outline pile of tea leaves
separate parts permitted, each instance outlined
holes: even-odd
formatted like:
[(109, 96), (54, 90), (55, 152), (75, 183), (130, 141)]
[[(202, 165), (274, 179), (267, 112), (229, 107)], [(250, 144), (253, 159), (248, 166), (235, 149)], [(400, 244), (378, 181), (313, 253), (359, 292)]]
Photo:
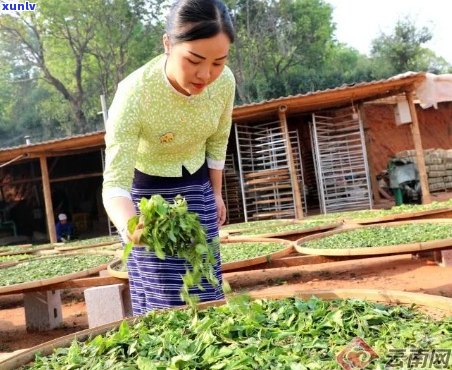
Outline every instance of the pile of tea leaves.
[(52, 355), (45, 357), (37, 356), (35, 362), (24, 369), (80, 369), (84, 370), (155, 369), (190, 369), (211, 370), (268, 369), (299, 370), (306, 369), (335, 370), (340, 368), (335, 358), (356, 336), (361, 338), (379, 355), (368, 366), (373, 369), (384, 369), (392, 350), (420, 349), (427, 351), (452, 348), (452, 318), (434, 320), (412, 307), (388, 306), (354, 299), (325, 301), (314, 298), (307, 300), (292, 298), (277, 300), (249, 300), (244, 296), (225, 305), (201, 310), (195, 315), (189, 310), (153, 311), (129, 324), (125, 321), (116, 329), (90, 339), (83, 343), (74, 341), (69, 348), (56, 348)]

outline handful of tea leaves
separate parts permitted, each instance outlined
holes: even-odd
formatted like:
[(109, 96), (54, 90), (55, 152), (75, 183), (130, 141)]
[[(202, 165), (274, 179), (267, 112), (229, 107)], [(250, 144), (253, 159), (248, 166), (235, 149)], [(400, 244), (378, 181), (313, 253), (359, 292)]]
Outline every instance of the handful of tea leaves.
[(185, 274), (182, 278), (183, 284), (181, 291), (181, 299), (187, 303), (192, 305), (197, 302), (198, 296), (189, 295), (189, 288), (196, 286), (203, 291), (201, 280), (204, 276), (209, 283), (215, 286), (219, 284), (214, 272), (213, 266), (216, 262), (212, 248), (208, 245), (205, 231), (200, 223), (198, 215), (188, 211), (187, 201), (180, 195), (175, 197), (172, 204), (166, 201), (162, 196), (157, 194), (148, 199), (142, 198), (138, 206), (141, 214), (128, 219), (128, 231), (131, 236), (131, 241), (125, 247), (123, 259), (126, 260), (134, 245), (144, 246), (146, 250), (154, 252), (158, 258), (163, 260), (168, 256), (183, 258), (189, 263)]

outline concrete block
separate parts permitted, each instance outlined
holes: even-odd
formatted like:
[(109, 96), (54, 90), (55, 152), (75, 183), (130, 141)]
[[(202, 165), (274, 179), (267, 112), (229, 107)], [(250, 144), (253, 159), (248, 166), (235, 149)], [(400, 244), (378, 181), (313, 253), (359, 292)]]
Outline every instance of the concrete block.
[(121, 320), (126, 317), (126, 312), (123, 295), (125, 288), (124, 284), (113, 284), (115, 285), (100, 286), (86, 289), (84, 293), (88, 316), (88, 323), (90, 328)]
[(45, 291), (28, 293), (24, 293), (24, 302), (26, 325), (27, 330), (36, 330), (41, 331), (50, 330), (61, 326), (63, 322), (62, 316), (61, 299), (60, 290), (55, 291)]
[(440, 266), (445, 267), (452, 267), (452, 249), (445, 249), (438, 252), (437, 257), (437, 261)]

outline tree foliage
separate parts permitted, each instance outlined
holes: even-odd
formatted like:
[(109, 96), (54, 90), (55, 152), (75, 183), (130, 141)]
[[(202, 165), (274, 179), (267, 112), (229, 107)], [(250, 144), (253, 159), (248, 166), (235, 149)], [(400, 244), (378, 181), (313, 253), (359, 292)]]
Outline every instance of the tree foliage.
[[(161, 24), (150, 25), (143, 22), (147, 12), (151, 10), (145, 0), (95, 0), (91, 1), (73, 0), (69, 2), (62, 2), (58, 0), (41, 0), (38, 5), (36, 12), (18, 12), (14, 14), (7, 14), (0, 16), (0, 37), (5, 47), (2, 53), (2, 59), (23, 67), (34, 81), (34, 87), (47, 90), (48, 96), (39, 103), (39, 112), (43, 114), (36, 116), (44, 127), (48, 121), (56, 120), (63, 134), (85, 133), (97, 127), (99, 106), (99, 94), (112, 95), (119, 81), (129, 72), (140, 65), (143, 61), (134, 59), (135, 53), (130, 50), (130, 46), (152, 53), (157, 41), (155, 35), (161, 32)], [(13, 84), (19, 79), (16, 75), (10, 74), (8, 80)], [(51, 92), (37, 81), (42, 80), (52, 87)], [(0, 126), (6, 124), (1, 121)]]
[[(1, 14), (0, 19), (0, 124), (1, 146), (23, 143), (24, 134), (36, 136), (34, 141), (96, 130), (102, 127), (99, 95), (105, 95), (109, 104), (120, 81), (128, 74), (162, 51), (161, 41), (165, 14), (168, 8), (168, 0), (103, 0), (81, 1), (40, 0), (35, 12), (22, 12), (15, 14)], [(229, 64), (237, 79), (237, 95), (236, 104), (240, 104), (335, 87), (344, 84), (384, 78), (408, 71), (450, 72), (451, 66), (443, 59), (424, 46), (433, 36), (426, 27), (418, 28), (409, 18), (398, 21), (392, 33), (379, 35), (373, 42), (371, 56), (362, 55), (356, 50), (335, 40), (335, 25), (332, 18), (333, 7), (325, 0), (226, 0), (232, 14), (237, 36), (230, 55)]]
[(445, 73), (449, 67), (443, 58), (437, 56), (429, 49), (423, 46), (433, 38), (432, 32), (426, 27), (418, 28), (413, 20), (409, 18), (405, 18), (397, 21), (392, 33), (388, 34), (382, 33), (377, 38), (373, 40), (371, 54), (374, 66), (373, 70), (375, 77), (382, 78), (409, 71), (425, 71), (435, 73)]

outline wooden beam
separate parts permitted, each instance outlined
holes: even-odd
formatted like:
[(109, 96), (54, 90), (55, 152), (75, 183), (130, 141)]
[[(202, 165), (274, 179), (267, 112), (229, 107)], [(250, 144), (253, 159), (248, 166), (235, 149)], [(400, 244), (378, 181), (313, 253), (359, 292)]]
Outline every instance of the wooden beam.
[[(91, 173), (76, 175), (69, 176), (50, 179), (49, 180), (50, 183), (57, 182), (61, 182), (66, 181), (83, 179), (93, 177), (102, 177), (104, 173), (100, 172), (96, 172), (98, 173)], [(16, 185), (26, 183), (36, 182), (40, 182), (42, 178), (38, 177), (33, 177), (33, 178), (17, 180), (13, 180), (13, 181), (2, 184), (3, 186), (8, 185)]]
[(104, 131), (87, 134), (74, 136), (62, 139), (53, 140), (35, 144), (21, 146), (13, 148), (0, 149), (0, 163), (8, 161), (21, 154), (27, 154), (28, 158), (40, 158), (43, 154), (47, 157), (54, 156), (59, 156), (61, 152), (65, 155), (74, 153), (94, 151), (105, 146), (104, 135), (105, 137), (105, 131)]
[(42, 178), (43, 190), (45, 205), (47, 220), (47, 227), (49, 235), (50, 241), (52, 243), (56, 243), (57, 241), (55, 225), (55, 220), (51, 195), (49, 176), (48, 170), (47, 159), (45, 156), (40, 156), (40, 163)]
[(51, 179), (50, 181), (51, 183), (55, 182), (59, 182), (72, 180), (76, 180), (88, 178), (93, 177), (102, 177), (103, 175), (102, 171), (97, 173), (93, 173), (77, 175), (63, 177)]
[(376, 202), (380, 201), (381, 199), (379, 191), (379, 187), (378, 182), (376, 176), (375, 169), (373, 164), (371, 147), (372, 145), (369, 135), (370, 128), (369, 127), (363, 104), (359, 104), (359, 112), (362, 120), (366, 149), (366, 153), (368, 161), (369, 173), (371, 185), (371, 188), (374, 200)]
[(409, 106), (412, 122), (410, 126), (412, 136), (416, 153), (416, 158), (417, 166), (419, 174), (422, 194), (422, 204), (428, 204), (432, 202), (430, 194), (426, 168), (423, 149), (421, 137), (420, 132), (418, 119), (413, 99), (413, 91), (406, 91), (406, 96)]
[(303, 211), (301, 199), (301, 194), (298, 182), (296, 169), (293, 157), (292, 147), (288, 130), (286, 115), (285, 113), (288, 108), (284, 106), (280, 106), (278, 109), (278, 113), (279, 117), (281, 130), (284, 138), (286, 141), (286, 152), (290, 175), (291, 182), (294, 196), (295, 217), (298, 219), (303, 219)]

